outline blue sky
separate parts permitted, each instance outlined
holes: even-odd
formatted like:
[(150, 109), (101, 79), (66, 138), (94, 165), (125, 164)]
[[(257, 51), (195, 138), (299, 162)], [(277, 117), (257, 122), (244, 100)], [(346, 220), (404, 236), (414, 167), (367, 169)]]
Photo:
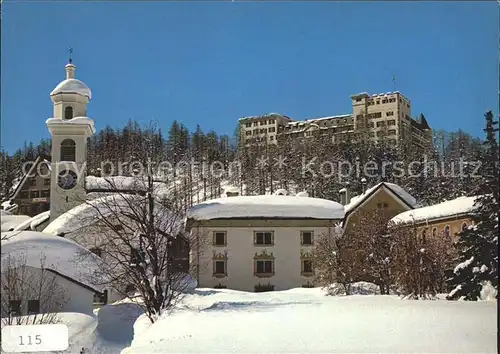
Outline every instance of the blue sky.
[(155, 118), (165, 132), (175, 118), (193, 130), (198, 122), (203, 129), (232, 134), (240, 117), (278, 111), (295, 119), (303, 119), (351, 112), (349, 95), (360, 92), (378, 93), (399, 90), (411, 100), (413, 117), (423, 111), (432, 127), (453, 130), (460, 128), (482, 136), (483, 114), (490, 109), (498, 113), (498, 4), (494, 2), (261, 2), (216, 1), (194, 2), (20, 2), (5, 0), (2, 8), (1, 145), (10, 152), (21, 146), (25, 140), (37, 142), (41, 137), (49, 137), (44, 121), (53, 114), (49, 93), (63, 79), (68, 47), (74, 47), (74, 62), (77, 66), (76, 76), (92, 88), (93, 97), (87, 111), (99, 130), (108, 124), (120, 128), (131, 118), (146, 123)]

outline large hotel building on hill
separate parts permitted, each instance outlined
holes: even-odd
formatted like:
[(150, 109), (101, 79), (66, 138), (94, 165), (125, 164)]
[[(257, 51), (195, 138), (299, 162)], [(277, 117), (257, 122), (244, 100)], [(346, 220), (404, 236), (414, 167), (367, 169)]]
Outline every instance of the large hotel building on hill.
[(261, 116), (245, 117), (239, 120), (240, 141), (243, 146), (266, 143), (271, 144), (277, 144), (282, 139), (288, 137), (301, 139), (322, 135), (330, 135), (334, 143), (350, 138), (350, 133), (359, 132), (363, 129), (372, 141), (376, 142), (383, 138), (394, 144), (401, 140), (407, 141), (411, 140), (412, 144), (420, 146), (429, 146), (432, 142), (432, 130), (422, 114), (418, 119), (411, 118), (410, 113), (411, 105), (409, 100), (397, 91), (389, 93), (370, 95), (366, 93), (362, 93), (351, 96), (352, 108), (352, 113), (348, 114), (297, 121), (276, 112)]

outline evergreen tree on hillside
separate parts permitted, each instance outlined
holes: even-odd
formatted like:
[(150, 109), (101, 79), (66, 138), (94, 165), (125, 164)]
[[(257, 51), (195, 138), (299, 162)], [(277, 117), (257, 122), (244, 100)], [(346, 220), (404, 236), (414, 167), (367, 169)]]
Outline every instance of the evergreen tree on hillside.
[(489, 281), (498, 292), (498, 231), (499, 201), (499, 174), (498, 163), (499, 153), (496, 135), (498, 131), (497, 126), (498, 122), (493, 120), (493, 115), (490, 111), (485, 114), (486, 122), (486, 139), (483, 145), (481, 179), (475, 183), (477, 187), (477, 199), (475, 200), (476, 214), (474, 218), (475, 225), (461, 232), (456, 246), (458, 253), (458, 264), (455, 268), (452, 276), (448, 281), (454, 288), (447, 297), (451, 300), (462, 298), (466, 300), (477, 301), (480, 297), (480, 293), (483, 285)]

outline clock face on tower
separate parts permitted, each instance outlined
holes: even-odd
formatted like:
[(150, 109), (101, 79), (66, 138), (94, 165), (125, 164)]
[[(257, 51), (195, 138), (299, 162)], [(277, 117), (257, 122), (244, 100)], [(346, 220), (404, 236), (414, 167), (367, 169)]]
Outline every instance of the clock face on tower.
[(74, 188), (77, 183), (78, 178), (75, 172), (70, 170), (64, 170), (59, 173), (58, 178), (58, 185), (60, 188), (68, 190)]

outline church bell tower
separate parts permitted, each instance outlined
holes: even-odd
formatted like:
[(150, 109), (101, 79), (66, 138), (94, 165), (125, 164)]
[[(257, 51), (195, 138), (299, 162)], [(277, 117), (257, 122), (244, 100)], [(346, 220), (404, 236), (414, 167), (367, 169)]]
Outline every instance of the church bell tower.
[(45, 121), (52, 138), (51, 165), (50, 219), (51, 221), (80, 204), (84, 203), (86, 198), (85, 182), (87, 159), (87, 139), (95, 133), (94, 121), (87, 117), (87, 105), (91, 99), (91, 90), (81, 81), (75, 78), (76, 67), (71, 60), (65, 67), (66, 79), (59, 83), (50, 95), (53, 105), (53, 117)]

